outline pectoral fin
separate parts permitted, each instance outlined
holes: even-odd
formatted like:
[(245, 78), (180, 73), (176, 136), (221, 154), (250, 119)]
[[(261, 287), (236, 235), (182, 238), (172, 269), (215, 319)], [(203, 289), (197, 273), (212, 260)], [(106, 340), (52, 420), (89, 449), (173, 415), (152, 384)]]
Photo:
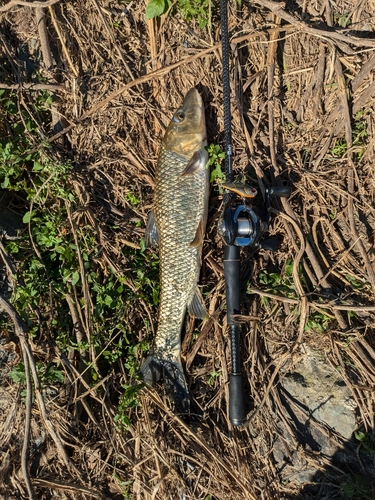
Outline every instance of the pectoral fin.
[(185, 176), (193, 174), (199, 167), (201, 163), (202, 156), (202, 152), (198, 149), (193, 155), (186, 167), (182, 173), (181, 176)]
[(208, 314), (204, 305), (203, 299), (200, 291), (198, 287), (197, 287), (194, 295), (193, 298), (188, 306), (188, 312), (190, 316), (195, 317), (199, 319), (207, 319), (209, 315)]
[(158, 230), (157, 229), (154, 213), (153, 209), (149, 215), (149, 217), (146, 228), (145, 239), (145, 246), (147, 247), (156, 246), (159, 242)]
[(202, 245), (203, 244), (204, 234), (204, 226), (203, 219), (200, 219), (196, 232), (195, 236), (191, 243), (190, 242), (190, 246), (194, 247), (198, 247)]

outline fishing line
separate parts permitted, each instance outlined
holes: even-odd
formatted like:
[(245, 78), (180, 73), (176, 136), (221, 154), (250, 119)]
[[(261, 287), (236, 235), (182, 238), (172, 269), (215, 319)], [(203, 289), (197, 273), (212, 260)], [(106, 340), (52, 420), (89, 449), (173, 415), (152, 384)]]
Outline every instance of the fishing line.
[(225, 161), (226, 182), (232, 182), (233, 173), (232, 172), (232, 146), (231, 123), (230, 87), (229, 51), (229, 38), (228, 25), (227, 4), (227, 0), (221, 0), (220, 6), (221, 16), (221, 33), (222, 55), (223, 94), (224, 122), (224, 139)]

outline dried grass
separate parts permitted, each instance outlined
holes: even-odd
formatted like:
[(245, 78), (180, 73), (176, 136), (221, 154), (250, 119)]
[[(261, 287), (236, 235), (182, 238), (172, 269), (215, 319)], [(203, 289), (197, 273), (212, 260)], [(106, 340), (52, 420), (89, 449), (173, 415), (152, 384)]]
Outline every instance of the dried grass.
[[(221, 266), (222, 245), (215, 230), (222, 199), (212, 188), (201, 283), (211, 286), (208, 305), (212, 317), (195, 345), (185, 341), (183, 348), (194, 407), (202, 414), (192, 417), (189, 426), (173, 413), (156, 392), (146, 391), (131, 417), (134, 426), (122, 433), (117, 432), (113, 420), (125, 372), (119, 368), (100, 382), (101, 391), (89, 387), (77, 369), (57, 351), (48, 354), (63, 362), (68, 379), (66, 391), (47, 403), (49, 418), (69, 457), (67, 465), (48, 432), (37, 405), (32, 405), (31, 456), (31, 479), (38, 498), (121, 498), (128, 487), (132, 499), (206, 499), (267, 499), (298, 498), (300, 484), (283, 484), (271, 454), (275, 439), (280, 435), (279, 421), (290, 427), (278, 394), (278, 378), (302, 356), (302, 342), (323, 351), (333, 366), (338, 365), (358, 407), (359, 423), (367, 430), (374, 429), (374, 237), (374, 65), (375, 38), (360, 38), (361, 30), (368, 30), (375, 13), (370, 2), (300, 2), (291, 21), (276, 3), (260, 0), (251, 9), (245, 1), (241, 18), (231, 10), (234, 165), (236, 175), (265, 186), (280, 180), (293, 186), (292, 196), (279, 207), (288, 217), (276, 217), (270, 231), (284, 239), (280, 250), (272, 255), (243, 252), (243, 272), (254, 285), (253, 294), (244, 300), (243, 354), (250, 411), (248, 427), (233, 430), (227, 416), (229, 355), (223, 304), (225, 289)], [(123, 5), (80, 1), (55, 3), (50, 9), (54, 16), (48, 19), (48, 35), (57, 52), (54, 79), (65, 88), (56, 106), (65, 129), (55, 146), (62, 157), (71, 159), (77, 167), (72, 182), (82, 208), (71, 215), (71, 231), (83, 224), (93, 227), (100, 254), (96, 258), (104, 273), (111, 267), (126, 278), (127, 261), (122, 251), (124, 245), (137, 246), (144, 230), (129, 223), (129, 215), (144, 224), (152, 202), (153, 179), (160, 140), (168, 120), (188, 89), (198, 84), (206, 104), (209, 143), (223, 140), (221, 61), (218, 30), (200, 30), (175, 16), (145, 24), (143, 3), (131, 6), (126, 14)], [(15, 387), (6, 388), (11, 401), (1, 416), (2, 479), (6, 498), (27, 497), (19, 471), (25, 411)], [(309, 304), (309, 291), (301, 285), (295, 303), (301, 314), (292, 314), (290, 301), (281, 298), (264, 307), (256, 295), (264, 295), (256, 279), (263, 268), (283, 270), (288, 259), (295, 261), (295, 281), (299, 281), (297, 256), (321, 302)], [(0, 21), (20, 40), (38, 40), (36, 25), (20, 23), (25, 13), (32, 18), (32, 10), (24, 7), (9, 11)], [(305, 332), (307, 313), (315, 308), (324, 308), (332, 318), (330, 330), (316, 336)], [(359, 160), (349, 121), (363, 109), (368, 135), (366, 148)], [(148, 334), (142, 318), (154, 319), (156, 312), (140, 301), (126, 321), (135, 326), (139, 340)], [(339, 31), (344, 40), (333, 37), (334, 31), (323, 31), (319, 23), (333, 26), (336, 6), (340, 15), (350, 13), (351, 25)], [(294, 439), (300, 455), (319, 469), (325, 468), (324, 458), (307, 451)], [(349, 147), (342, 158), (331, 153), (340, 139), (346, 137)], [(138, 209), (129, 206), (126, 193), (135, 191), (142, 201)], [(337, 309), (337, 300), (358, 312), (355, 324), (346, 310)], [(212, 387), (205, 382), (211, 370), (223, 375)], [(41, 360), (47, 354), (33, 344), (34, 356)], [(352, 277), (364, 286), (359, 290), (352, 289)], [(301, 22), (316, 26), (313, 30), (301, 29)], [(187, 332), (192, 335), (195, 324), (189, 322)], [(185, 57), (187, 62), (173, 67)]]

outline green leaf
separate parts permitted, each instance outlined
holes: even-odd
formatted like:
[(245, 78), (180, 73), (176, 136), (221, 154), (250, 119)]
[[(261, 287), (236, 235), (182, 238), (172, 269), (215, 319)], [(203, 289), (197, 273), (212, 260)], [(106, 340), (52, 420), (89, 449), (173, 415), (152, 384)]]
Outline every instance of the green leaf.
[(360, 431), (353, 433), (355, 434), (355, 438), (359, 441), (364, 441), (366, 437), (365, 433), (364, 433)]
[(8, 187), (10, 181), (8, 176), (6, 177), (5, 178), (2, 184), (1, 185), (2, 188), (4, 189)]
[(28, 213), (27, 211), (23, 217), (23, 223), (29, 223), (32, 217), (32, 212), (28, 211)]
[(73, 272), (72, 276), (72, 280), (71, 282), (73, 286), (76, 285), (80, 278), (80, 275), (78, 271), (74, 271), (76, 272)]
[(34, 162), (33, 167), (33, 171), (39, 171), (43, 169), (43, 164), (42, 166), (39, 162), (35, 161)]
[(146, 11), (145, 16), (146, 20), (149, 20), (153, 18), (161, 15), (166, 12), (167, 8), (167, 6), (165, 0), (149, 0), (149, 1), (146, 7)]
[(46, 380), (47, 384), (48, 383), (60, 382), (60, 383), (64, 382), (64, 373), (55, 366), (51, 364), (51, 366), (47, 368), (44, 374), (41, 378)]
[(158, 305), (159, 301), (159, 290), (154, 288), (153, 289), (153, 301), (154, 305)]
[(26, 378), (25, 367), (23, 362), (19, 362), (9, 373), (9, 377), (16, 383), (26, 384)]

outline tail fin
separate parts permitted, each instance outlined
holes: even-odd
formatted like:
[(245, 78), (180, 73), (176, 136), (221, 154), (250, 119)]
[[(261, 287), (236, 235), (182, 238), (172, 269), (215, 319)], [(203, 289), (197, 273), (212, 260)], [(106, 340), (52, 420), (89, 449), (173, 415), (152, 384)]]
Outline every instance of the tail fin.
[(160, 380), (162, 376), (164, 376), (166, 391), (173, 401), (178, 412), (188, 413), (190, 408), (190, 400), (188, 388), (181, 363), (174, 360), (170, 360), (161, 358), (154, 354), (150, 354), (143, 364), (140, 370), (140, 374), (144, 381), (148, 385), (152, 385)]

